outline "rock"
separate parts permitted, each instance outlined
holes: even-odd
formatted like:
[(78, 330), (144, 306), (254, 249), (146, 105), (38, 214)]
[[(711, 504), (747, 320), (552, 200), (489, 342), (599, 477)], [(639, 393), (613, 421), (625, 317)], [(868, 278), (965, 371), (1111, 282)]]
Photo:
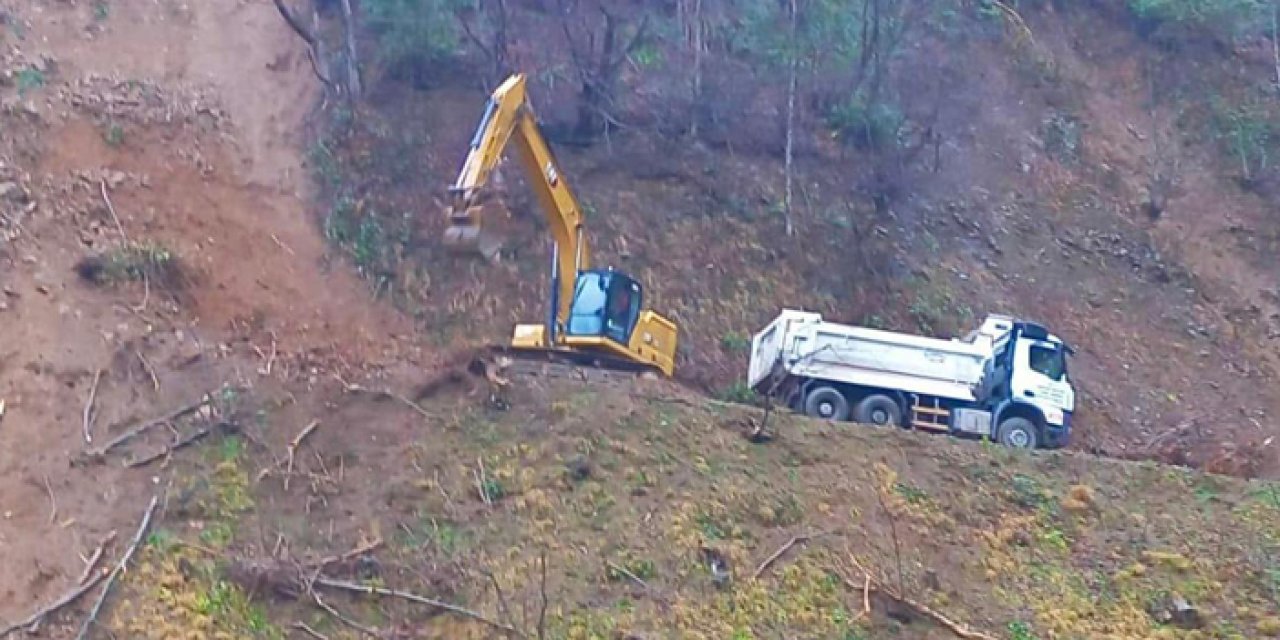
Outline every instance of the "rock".
[(589, 478), (592, 474), (591, 464), (584, 456), (577, 456), (566, 464), (566, 470), (570, 478), (576, 482), (580, 482)]
[(118, 171), (108, 171), (104, 173), (104, 178), (112, 190), (116, 189), (122, 185), (127, 180), (128, 176), (124, 172)]
[(8, 181), (0, 183), (0, 200), (7, 200), (21, 204), (29, 201), (30, 197), (26, 190), (17, 183), (12, 181)]
[(1171, 599), (1170, 614), (1172, 623), (1184, 629), (1198, 629), (1204, 627), (1204, 621), (1198, 610), (1194, 607), (1185, 599), (1178, 595), (1173, 595)]
[(1154, 603), (1149, 612), (1153, 619), (1162, 624), (1170, 624), (1183, 629), (1199, 629), (1204, 627), (1205, 621), (1200, 612), (1183, 597), (1175, 593), (1170, 595), (1164, 603)]

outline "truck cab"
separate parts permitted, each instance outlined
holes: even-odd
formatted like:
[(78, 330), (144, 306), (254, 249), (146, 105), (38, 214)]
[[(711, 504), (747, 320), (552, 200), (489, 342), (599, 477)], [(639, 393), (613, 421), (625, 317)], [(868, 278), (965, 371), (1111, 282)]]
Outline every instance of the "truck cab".
[[(998, 316), (988, 317), (986, 324), (997, 337), (993, 342), (993, 355), (984, 371), (982, 388), (975, 394), (979, 405), (991, 413), (993, 424), (998, 425), (994, 438), (1015, 447), (1036, 446), (1056, 447), (1065, 444), (1069, 436), (1071, 417), (1075, 409), (1075, 392), (1068, 375), (1067, 358), (1073, 351), (1070, 346), (1038, 324)], [(1005, 428), (1011, 418), (1020, 418), (1035, 425), (1040, 433), (1032, 433), (1017, 421)]]

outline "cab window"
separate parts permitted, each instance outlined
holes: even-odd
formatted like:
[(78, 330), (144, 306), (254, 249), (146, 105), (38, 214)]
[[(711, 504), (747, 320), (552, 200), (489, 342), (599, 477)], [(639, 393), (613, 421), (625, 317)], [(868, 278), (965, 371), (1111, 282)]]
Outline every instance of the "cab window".
[(1061, 381), (1065, 374), (1065, 362), (1062, 350), (1033, 344), (1030, 349), (1030, 365), (1031, 369), (1046, 376), (1055, 381)]

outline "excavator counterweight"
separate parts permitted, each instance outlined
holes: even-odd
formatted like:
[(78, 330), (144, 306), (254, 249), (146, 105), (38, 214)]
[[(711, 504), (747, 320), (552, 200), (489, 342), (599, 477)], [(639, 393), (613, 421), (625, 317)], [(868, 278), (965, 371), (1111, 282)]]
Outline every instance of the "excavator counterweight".
[(611, 268), (593, 269), (581, 208), (560, 171), (550, 147), (542, 135), (526, 93), (526, 77), (518, 73), (505, 80), (490, 96), (459, 175), (450, 189), (451, 199), (443, 241), (450, 249), (475, 252), (496, 261), (502, 246), (500, 238), (487, 234), (482, 221), (492, 214), (485, 210), (501, 205), (490, 186), (508, 143), (515, 143), (516, 157), (546, 216), (553, 243), (552, 268), (547, 320), (543, 323), (517, 325), (508, 351), (518, 355), (544, 354), (578, 363), (594, 363), (607, 368), (655, 370), (669, 376), (674, 372), (677, 332), (676, 324), (643, 306), (643, 287), (629, 275)]

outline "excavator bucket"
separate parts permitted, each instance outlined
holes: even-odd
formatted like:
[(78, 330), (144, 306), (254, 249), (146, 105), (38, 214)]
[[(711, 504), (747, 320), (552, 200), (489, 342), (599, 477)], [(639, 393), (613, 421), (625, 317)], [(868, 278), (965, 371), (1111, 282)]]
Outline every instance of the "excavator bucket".
[(501, 239), (483, 230), (480, 224), (480, 206), (470, 206), (460, 215), (452, 211), (442, 239), (445, 246), (456, 253), (478, 253), (488, 261), (497, 261), (502, 245)]

